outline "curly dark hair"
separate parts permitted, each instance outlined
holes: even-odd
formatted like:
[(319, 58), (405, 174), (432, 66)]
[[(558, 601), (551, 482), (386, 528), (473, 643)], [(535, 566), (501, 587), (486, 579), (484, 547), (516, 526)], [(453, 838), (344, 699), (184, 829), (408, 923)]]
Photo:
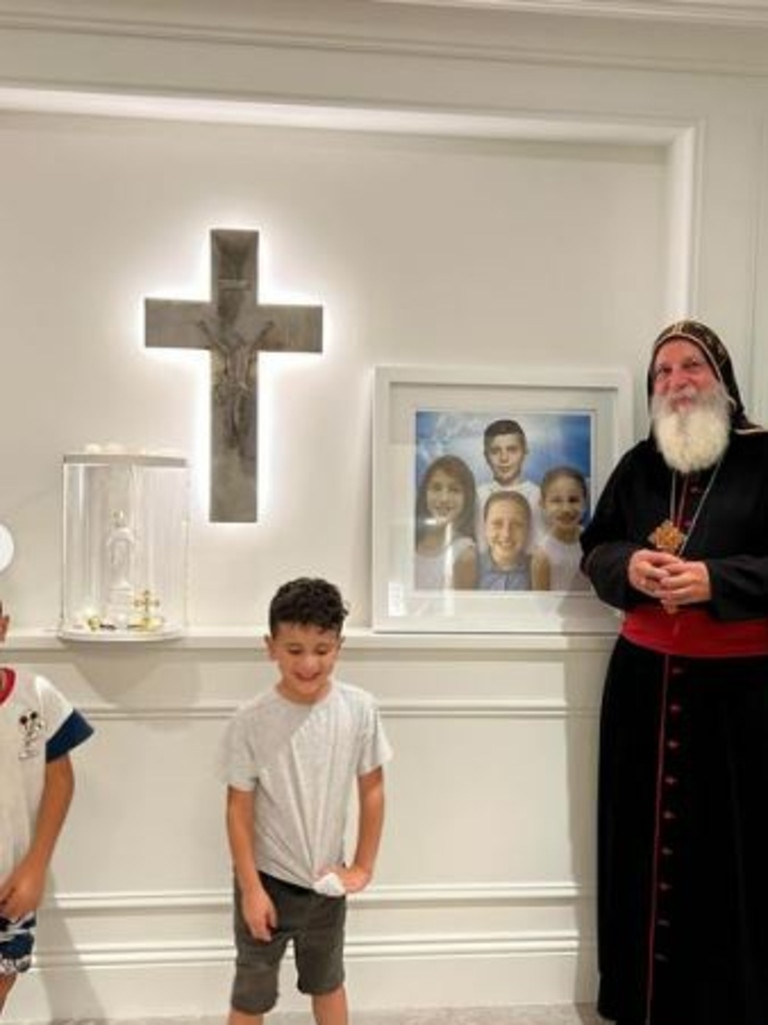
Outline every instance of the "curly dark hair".
[(317, 626), (320, 629), (341, 633), (344, 621), (348, 613), (348, 609), (338, 588), (333, 584), (321, 578), (301, 577), (287, 582), (280, 586), (271, 601), (269, 608), (269, 627), (271, 635), (275, 636), (281, 623)]

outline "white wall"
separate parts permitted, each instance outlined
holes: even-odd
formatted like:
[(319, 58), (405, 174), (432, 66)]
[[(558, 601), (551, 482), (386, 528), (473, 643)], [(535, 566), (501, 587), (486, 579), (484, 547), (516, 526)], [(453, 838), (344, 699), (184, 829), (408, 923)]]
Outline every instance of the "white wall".
[[(385, 364), (514, 368), (623, 368), (635, 377), (635, 434), (644, 431), (641, 379), (650, 340), (666, 319), (687, 311), (712, 321), (732, 348), (753, 412), (764, 416), (765, 359), (757, 342), (768, 321), (760, 280), (766, 265), (766, 69), (756, 32), (651, 32), (644, 26), (345, 3), (264, 5), (256, 16), (235, 0), (217, 5), (217, 27), (205, 5), (120, 3), (120, 14), (82, 0), (62, 7), (36, 0), (20, 8), (0, 2), (0, 272), (3, 372), (0, 517), (17, 536), (18, 558), (2, 579), (2, 597), (15, 618), (5, 657), (49, 673), (98, 725), (98, 736), (77, 756), (79, 786), (40, 932), (41, 967), (14, 995), (12, 1014), (21, 1018), (215, 1011), (225, 1004), (229, 975), (228, 874), (212, 753), (231, 709), (272, 678), (256, 643), (268, 599), (278, 582), (299, 572), (323, 573), (341, 584), (353, 607), (341, 675), (378, 695), (398, 755), (390, 770), (387, 832), (375, 885), (352, 908), (349, 946), (350, 988), (357, 1007), (570, 1001), (593, 993), (593, 797), (596, 711), (610, 635), (383, 636), (371, 630), (371, 391), (373, 366)], [(179, 448), (193, 466), (188, 640), (140, 647), (63, 644), (52, 636), (58, 610), (61, 455), (94, 440)], [(208, 393), (205, 356), (144, 351), (141, 309), (145, 296), (206, 298), (209, 279), (208, 230), (239, 226), (260, 231), (262, 300), (323, 303), (327, 323), (324, 354), (264, 357), (261, 365), (263, 514), (257, 525), (222, 527), (206, 522)], [(299, 1007), (288, 976), (285, 1007)]]
[[(605, 642), (582, 637), (569, 651), (568, 661), (546, 641), (512, 648), (505, 637), (466, 645), (451, 638), (427, 641), (353, 635), (348, 641), (339, 674), (377, 693), (397, 757), (387, 772), (389, 819), (374, 886), (352, 904), (347, 952), (351, 998), (358, 1008), (562, 1002), (589, 997), (592, 981), (592, 804), (596, 682), (602, 672)], [(77, 756), (79, 792), (57, 854), (51, 898), (41, 917), (39, 965), (44, 969), (25, 980), (14, 996), (13, 1013), (22, 1018), (201, 1013), (216, 1013), (226, 1005), (231, 970), (229, 874), (224, 845), (221, 789), (214, 777), (214, 753), (225, 722), (236, 705), (271, 680), (269, 664), (247, 646), (189, 642), (180, 650), (135, 647), (119, 657), (94, 645), (76, 652), (40, 647), (8, 653), (16, 662), (28, 662), (56, 679), (94, 722), (98, 734)], [(300, 1009), (289, 966), (285, 974), (283, 1007)]]
[[(230, 126), (198, 125), (8, 113), (0, 121), (0, 147), (14, 158), (0, 166), (0, 190), (14, 199), (5, 211), (0, 256), (7, 296), (4, 344), (12, 354), (14, 383), (5, 397), (7, 423), (31, 422), (13, 480), (4, 487), (2, 515), (16, 536), (20, 557), (3, 584), (19, 627), (55, 623), (57, 614), (61, 455), (95, 441), (178, 449), (193, 463), (189, 606), (192, 624), (247, 625), (260, 618), (277, 579), (307, 571), (329, 574), (348, 592), (356, 624), (369, 622), (372, 367), (382, 363), (465, 364), (506, 368), (620, 364), (613, 341), (631, 333), (639, 343), (654, 332), (663, 303), (667, 164), (662, 146), (585, 145)], [(326, 311), (324, 354), (266, 354), (260, 358), (260, 522), (255, 526), (210, 525), (207, 521), (209, 372), (205, 353), (144, 349), (143, 301), (146, 296), (209, 298), (211, 227), (246, 227), (260, 232), (260, 299), (265, 302), (320, 302)], [(5, 431), (1, 442), (7, 460), (20, 448), (15, 431)]]

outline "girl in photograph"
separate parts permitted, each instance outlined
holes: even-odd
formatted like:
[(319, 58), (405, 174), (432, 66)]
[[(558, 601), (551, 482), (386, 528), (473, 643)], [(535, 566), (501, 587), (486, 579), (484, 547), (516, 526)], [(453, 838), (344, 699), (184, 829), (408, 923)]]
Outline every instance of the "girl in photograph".
[(531, 556), (528, 552), (532, 527), (532, 511), (527, 499), (520, 492), (503, 490), (490, 493), (483, 510), (485, 547), (479, 558), (479, 588), (483, 590), (506, 591), (531, 590)]
[(570, 466), (556, 466), (547, 471), (541, 482), (541, 507), (546, 531), (534, 553), (532, 566), (534, 590), (583, 591), (590, 589), (589, 581), (580, 569), (582, 521), (588, 505), (587, 481), (580, 471)]
[(474, 534), (476, 491), (474, 476), (465, 462), (457, 456), (445, 455), (434, 460), (428, 467), (419, 486), (416, 503), (415, 588), (428, 590), (449, 589), (473, 589), (477, 581), (477, 549)]

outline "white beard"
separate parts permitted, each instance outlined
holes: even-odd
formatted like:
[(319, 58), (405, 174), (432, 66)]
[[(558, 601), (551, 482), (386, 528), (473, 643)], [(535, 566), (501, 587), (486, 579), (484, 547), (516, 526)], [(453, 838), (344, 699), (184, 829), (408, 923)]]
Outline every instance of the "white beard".
[(706, 395), (691, 394), (696, 404), (680, 410), (672, 410), (666, 398), (657, 396), (652, 399), (651, 406), (652, 430), (658, 446), (665, 461), (671, 468), (685, 474), (709, 468), (719, 461), (728, 446), (730, 429), (730, 400), (724, 387), (719, 385)]

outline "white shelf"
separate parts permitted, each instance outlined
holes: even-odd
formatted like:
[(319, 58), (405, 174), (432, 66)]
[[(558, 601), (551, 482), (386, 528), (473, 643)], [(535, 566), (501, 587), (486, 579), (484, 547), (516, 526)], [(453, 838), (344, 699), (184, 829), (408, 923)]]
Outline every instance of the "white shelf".
[[(609, 650), (615, 638), (613, 633), (574, 634), (538, 633), (453, 633), (382, 632), (363, 627), (349, 627), (344, 631), (345, 649), (367, 651), (594, 651)], [(184, 635), (173, 638), (148, 635), (146, 639), (132, 638), (121, 647), (134, 649), (148, 646), (153, 650), (169, 648), (187, 650), (261, 650), (266, 627), (212, 627), (198, 626), (190, 628)], [(114, 638), (103, 638), (87, 635), (64, 639), (58, 636), (55, 628), (15, 628), (11, 625), (5, 644), (0, 649), (0, 662), (4, 652), (25, 651), (74, 651), (78, 649), (121, 646)]]

